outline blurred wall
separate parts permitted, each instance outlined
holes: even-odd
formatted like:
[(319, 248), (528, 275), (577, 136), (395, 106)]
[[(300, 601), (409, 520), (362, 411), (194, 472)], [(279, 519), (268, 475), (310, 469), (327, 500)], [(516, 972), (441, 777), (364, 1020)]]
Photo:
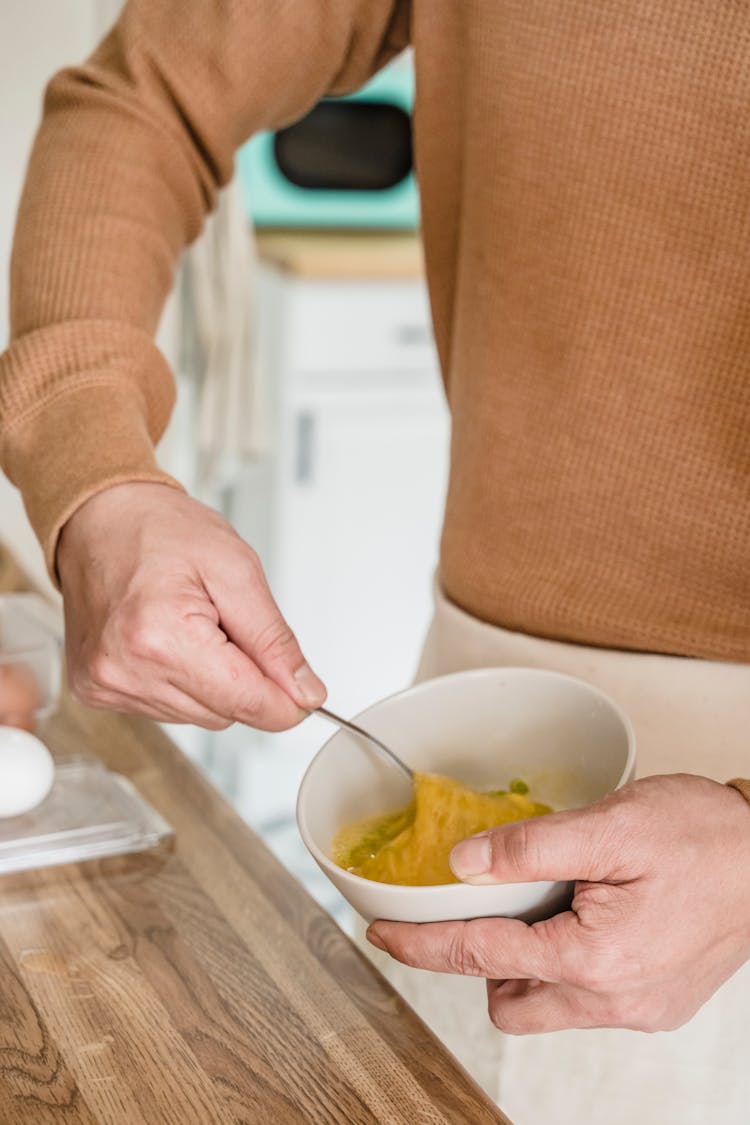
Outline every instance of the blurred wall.
[[(6, 347), (8, 335), (8, 273), (14, 221), (28, 155), (40, 114), (44, 87), (50, 76), (63, 65), (79, 61), (88, 54), (100, 34), (103, 0), (2, 0), (0, 7), (0, 347)], [(28, 525), (19, 494), (0, 473), (0, 537), (11, 547), (35, 578), (46, 582), (41, 551)]]

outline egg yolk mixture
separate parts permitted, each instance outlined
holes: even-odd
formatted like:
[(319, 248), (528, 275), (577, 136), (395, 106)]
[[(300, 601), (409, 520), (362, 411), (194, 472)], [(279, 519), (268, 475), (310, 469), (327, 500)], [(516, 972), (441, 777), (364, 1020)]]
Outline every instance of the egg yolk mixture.
[(414, 799), (407, 807), (387, 814), (372, 816), (345, 826), (334, 837), (331, 856), (338, 865), (361, 877), (380, 882), (415, 886), (457, 883), (447, 859), (454, 845), (469, 836), (501, 824), (550, 813), (552, 808), (528, 798), (528, 786), (520, 780), (511, 782), (510, 791), (499, 790), (483, 794), (449, 777), (427, 773), (416, 773), (414, 779)]

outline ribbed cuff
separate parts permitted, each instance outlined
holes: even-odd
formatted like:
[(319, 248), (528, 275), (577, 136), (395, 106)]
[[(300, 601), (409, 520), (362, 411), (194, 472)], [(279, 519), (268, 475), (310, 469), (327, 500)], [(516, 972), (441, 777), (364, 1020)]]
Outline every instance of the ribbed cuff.
[(736, 778), (725, 783), (729, 786), (735, 788), (750, 804), (750, 780)]
[(153, 446), (165, 429), (174, 399), (174, 384), (165, 360), (147, 335), (129, 326), (102, 322), (74, 322), (44, 329), (19, 339), (0, 359), (0, 463), (11, 480), (20, 489), (31, 524), (42, 545), (49, 573), (56, 584), (55, 553), (61, 527), (85, 500), (115, 484), (138, 481), (163, 483), (181, 490), (180, 484), (158, 467)]

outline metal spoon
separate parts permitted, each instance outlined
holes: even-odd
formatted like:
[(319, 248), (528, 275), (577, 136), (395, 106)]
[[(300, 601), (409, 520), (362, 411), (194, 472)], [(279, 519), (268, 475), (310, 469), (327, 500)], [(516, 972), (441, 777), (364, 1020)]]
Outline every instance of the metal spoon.
[(345, 729), (368, 740), (380, 753), (388, 758), (391, 764), (396, 766), (407, 775), (411, 782), (414, 778), (414, 773), (395, 753), (377, 738), (357, 725), (340, 717), (324, 707), (319, 707), (312, 713), (317, 713), (340, 727)]

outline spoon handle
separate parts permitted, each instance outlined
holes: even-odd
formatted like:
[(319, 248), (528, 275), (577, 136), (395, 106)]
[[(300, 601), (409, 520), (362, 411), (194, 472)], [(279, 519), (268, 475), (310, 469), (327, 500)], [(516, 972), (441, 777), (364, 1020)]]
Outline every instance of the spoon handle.
[(364, 738), (370, 742), (396, 766), (407, 775), (409, 779), (413, 782), (414, 773), (395, 753), (377, 738), (354, 723), (344, 719), (323, 707), (319, 707), (312, 713), (317, 713), (336, 725)]

